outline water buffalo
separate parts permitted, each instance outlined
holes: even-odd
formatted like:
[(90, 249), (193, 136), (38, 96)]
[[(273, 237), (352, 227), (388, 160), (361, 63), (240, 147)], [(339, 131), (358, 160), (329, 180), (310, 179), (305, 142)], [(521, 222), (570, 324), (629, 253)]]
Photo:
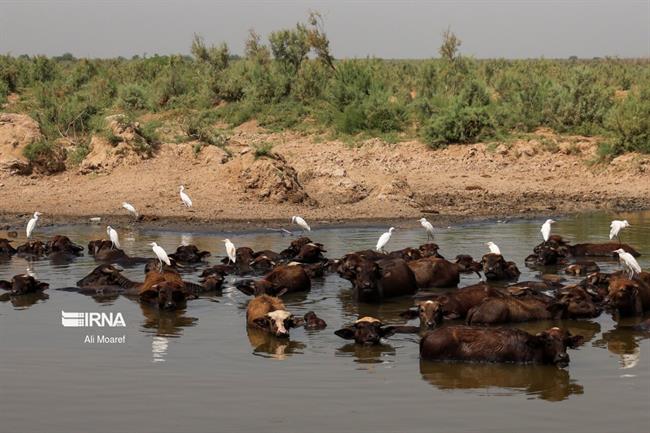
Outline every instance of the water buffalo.
[(76, 256), (80, 255), (83, 250), (83, 247), (72, 242), (68, 237), (60, 235), (56, 235), (47, 242), (45, 247), (48, 255), (56, 254)]
[(564, 273), (569, 275), (580, 276), (586, 275), (590, 273), (599, 272), (600, 270), (599, 266), (595, 262), (591, 261), (579, 261), (570, 265), (564, 269)]
[(16, 253), (21, 256), (30, 257), (44, 257), (47, 253), (46, 244), (38, 240), (28, 240), (25, 244), (19, 245), (16, 249)]
[(482, 269), (481, 263), (475, 261), (472, 256), (463, 254), (456, 256), (454, 263), (458, 266), (459, 273), (476, 273), (480, 277), (480, 272)]
[(325, 321), (316, 315), (316, 313), (312, 311), (308, 311), (304, 316), (304, 321), (305, 321), (304, 325), (305, 329), (314, 330), (318, 330), (325, 329), (327, 325)]
[(551, 364), (562, 366), (568, 365), (569, 356), (566, 352), (567, 347), (575, 348), (584, 338), (580, 336), (573, 336), (567, 331), (557, 328), (553, 328), (534, 335), (518, 329), (510, 328), (486, 328), (466, 326), (448, 326), (433, 330), (425, 335), (420, 342), (420, 355), (422, 359), (440, 361), (485, 362), (514, 363)]
[(450, 262), (444, 259), (431, 257), (409, 261), (407, 263), (408, 267), (412, 270), (415, 277), (418, 288), (451, 287), (457, 286), (460, 281), (460, 269), (459, 265)]
[(418, 333), (419, 328), (411, 326), (391, 326), (383, 325), (380, 320), (372, 317), (363, 317), (353, 324), (335, 331), (335, 334), (343, 339), (354, 340), (356, 344), (369, 345), (373, 345), (380, 344), (382, 338), (386, 338), (396, 333)]
[(603, 296), (594, 291), (579, 285), (572, 285), (560, 288), (556, 292), (556, 298), (558, 302), (567, 306), (567, 316), (572, 319), (579, 318), (590, 318), (597, 317), (601, 314), (602, 310), (599, 303), (603, 301)]
[(309, 291), (311, 287), (311, 280), (302, 266), (297, 265), (282, 265), (277, 267), (261, 279), (257, 280), (248, 279), (246, 280), (241, 280), (236, 283), (236, 288), (248, 295), (256, 295), (266, 294), (276, 296), (282, 292), (300, 292)]
[(102, 240), (93, 240), (88, 243), (88, 253), (93, 256), (96, 261), (107, 263), (114, 263), (123, 266), (132, 266), (146, 263), (150, 259), (142, 257), (129, 257), (122, 249), (114, 247), (112, 242), (109, 240), (100, 239)]
[(566, 247), (569, 255), (576, 257), (590, 256), (591, 257), (619, 257), (614, 251), (621, 248), (635, 257), (641, 256), (639, 255), (641, 254), (632, 247), (628, 245), (614, 242), (608, 242), (599, 244), (589, 243), (570, 245)]
[(515, 263), (511, 261), (506, 261), (501, 254), (490, 253), (483, 256), (481, 262), (483, 272), (487, 280), (507, 280), (518, 279), (520, 272)]
[(361, 258), (358, 262), (356, 267), (351, 270), (353, 276), (352, 280), (355, 296), (359, 301), (366, 302), (374, 302), (379, 301), (385, 298), (415, 294), (418, 288), (416, 279), (414, 274), (405, 261), (401, 259), (387, 259), (375, 261)]
[(0, 289), (8, 291), (10, 295), (14, 296), (31, 294), (44, 291), (49, 288), (49, 283), (40, 282), (30, 275), (24, 274), (13, 276), (12, 281), (0, 280)]
[(182, 279), (179, 273), (166, 270), (163, 272), (151, 271), (146, 274), (145, 281), (137, 287), (138, 291), (138, 296), (141, 302), (157, 306), (162, 310), (177, 310), (185, 307), (187, 299), (193, 295), (191, 288)]
[(384, 255), (384, 258), (402, 259), (408, 262), (409, 261), (423, 258), (420, 250), (409, 247), (403, 249), (390, 252), (386, 255)]
[(324, 249), (322, 244), (309, 243), (302, 246), (299, 251), (291, 260), (293, 261), (305, 263), (314, 263), (321, 262), (327, 259), (322, 254), (327, 251)]
[(438, 253), (439, 247), (437, 244), (433, 243), (428, 243), (426, 244), (420, 245), (419, 248), (420, 254), (422, 258), (430, 257), (445, 258), (442, 256)]
[(303, 325), (304, 319), (295, 316), (287, 310), (283, 302), (279, 298), (263, 294), (252, 299), (248, 304), (246, 314), (247, 326), (261, 329), (271, 333), (278, 337), (289, 337), (289, 329)]
[(178, 263), (183, 264), (194, 264), (202, 262), (206, 257), (210, 256), (210, 252), (206, 251), (201, 251), (194, 245), (182, 245), (177, 248), (175, 252), (169, 255), (169, 257)]
[[(314, 244), (314, 242), (308, 237), (302, 236), (292, 241), (289, 246), (284, 250), (279, 253), (281, 257), (286, 260), (291, 260), (295, 258), (300, 252), (303, 246), (309, 244)], [(321, 244), (315, 244), (321, 248), (324, 246)]]
[(431, 300), (417, 302), (415, 308), (407, 310), (406, 312), (400, 314), (403, 318), (412, 319), (419, 317), (420, 321), (420, 326), (432, 329), (442, 323), (444, 316), (444, 309), (440, 302)]
[(16, 250), (11, 244), (12, 241), (4, 238), (0, 238), (0, 255), (12, 255), (16, 254)]
[(492, 324), (514, 322), (522, 322), (536, 320), (551, 320), (566, 317), (566, 304), (551, 301), (550, 299), (544, 299), (543, 296), (527, 295), (514, 296), (493, 297), (488, 298), (468, 311), (467, 316), (467, 324), (471, 325), (478, 324)]
[(624, 277), (612, 277), (609, 282), (607, 302), (620, 316), (627, 316), (640, 315), (645, 311), (650, 310), (650, 285), (641, 279), (630, 280)]
[(484, 283), (480, 283), (455, 290), (446, 292), (441, 294), (427, 295), (430, 299), (438, 302), (442, 307), (444, 318), (449, 320), (467, 317), (466, 316), (469, 310), (482, 302), (487, 298), (492, 297), (499, 297), (507, 295), (502, 291)]

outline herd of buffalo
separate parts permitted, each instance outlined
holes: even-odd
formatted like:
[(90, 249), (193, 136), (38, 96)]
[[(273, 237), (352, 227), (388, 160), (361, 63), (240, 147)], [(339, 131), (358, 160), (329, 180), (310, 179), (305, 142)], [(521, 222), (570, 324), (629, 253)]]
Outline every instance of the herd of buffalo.
[[(570, 361), (566, 350), (580, 345), (581, 337), (571, 335), (568, 331), (554, 327), (534, 335), (512, 327), (487, 326), (526, 321), (593, 318), (606, 311), (619, 316), (641, 315), (650, 309), (650, 272), (630, 276), (622, 271), (602, 273), (593, 258), (616, 258), (618, 248), (636, 257), (640, 254), (629, 245), (616, 242), (570, 245), (555, 234), (535, 247), (532, 254), (526, 258), (526, 266), (535, 267), (557, 266), (561, 274), (544, 274), (540, 281), (518, 281), (520, 272), (516, 264), (493, 252), (486, 254), (478, 262), (468, 255), (460, 255), (452, 260), (445, 259), (434, 242), (390, 252), (367, 250), (349, 253), (338, 259), (328, 259), (323, 245), (303, 236), (294, 240), (281, 252), (240, 247), (236, 249), (236, 260), (223, 259), (221, 263), (208, 267), (204, 259), (211, 254), (192, 245), (182, 245), (170, 256), (171, 264), (159, 266), (157, 260), (143, 257), (131, 257), (109, 240), (92, 240), (86, 250), (98, 263), (97, 267), (68, 290), (103, 299), (125, 296), (162, 310), (185, 309), (188, 301), (222, 291), (227, 275), (234, 276), (234, 287), (252, 297), (246, 309), (246, 326), (282, 338), (288, 337), (292, 328), (303, 326), (309, 329), (323, 329), (327, 324), (312, 311), (299, 318), (291, 313), (280, 298), (286, 293), (310, 291), (312, 280), (333, 272), (351, 283), (357, 302), (378, 303), (387, 298), (411, 296), (414, 300), (413, 307), (401, 315), (406, 319), (419, 319), (419, 326), (387, 325), (377, 318), (363, 317), (334, 333), (338, 336), (362, 345), (375, 344), (396, 333), (422, 333), (420, 352), (421, 359), (447, 361), (530, 363), (565, 365)], [(0, 238), (0, 257), (20, 256), (65, 261), (80, 255), (85, 248), (58, 234), (47, 241), (30, 240), (14, 249), (11, 240)], [(0, 281), (1, 299), (19, 302), (21, 297), (42, 295), (49, 285), (27, 274), (15, 275), (10, 281)], [(122, 267), (140, 266), (144, 266), (144, 281), (133, 281), (122, 274)], [(462, 273), (477, 273), (482, 282), (457, 289)], [(182, 273), (201, 270), (199, 283), (184, 281)], [(584, 277), (578, 284), (564, 285), (562, 274)], [(636, 326), (650, 331), (650, 319)]]

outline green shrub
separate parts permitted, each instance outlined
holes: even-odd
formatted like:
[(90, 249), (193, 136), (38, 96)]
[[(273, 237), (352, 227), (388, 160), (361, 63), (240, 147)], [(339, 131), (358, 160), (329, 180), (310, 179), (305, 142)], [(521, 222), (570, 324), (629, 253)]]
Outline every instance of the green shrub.
[(618, 154), (633, 151), (644, 153), (650, 153), (650, 86), (630, 94), (610, 112), (606, 122), (609, 130), (612, 131), (612, 138), (608, 148), (609, 153)]
[(87, 143), (82, 144), (78, 145), (73, 149), (73, 151), (68, 154), (68, 159), (72, 165), (78, 166), (82, 163), (85, 158), (89, 153), (91, 149)]
[(120, 107), (126, 110), (143, 110), (149, 107), (147, 92), (143, 86), (136, 84), (129, 84), (119, 88), (119, 103)]
[(425, 139), (431, 147), (436, 148), (443, 147), (448, 144), (455, 143), (471, 143), (479, 141), (492, 136), (496, 133), (496, 126), (488, 107), (477, 107), (454, 105), (448, 110), (432, 118), (423, 128), (423, 135)]
[(270, 157), (272, 154), (273, 143), (266, 143), (265, 144), (259, 145), (255, 147), (254, 155), (255, 159), (261, 158), (264, 157)]

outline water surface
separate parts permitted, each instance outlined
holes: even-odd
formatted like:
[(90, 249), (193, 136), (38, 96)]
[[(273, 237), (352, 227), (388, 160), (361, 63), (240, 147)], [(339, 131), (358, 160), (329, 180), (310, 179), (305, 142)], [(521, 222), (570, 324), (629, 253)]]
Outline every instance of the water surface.
[[(570, 350), (570, 367), (457, 364), (422, 362), (418, 355), (417, 335), (396, 335), (377, 347), (358, 347), (334, 335), (333, 331), (363, 315), (373, 315), (389, 323), (403, 323), (398, 314), (412, 305), (411, 299), (392, 300), (379, 305), (357, 304), (352, 300), (348, 282), (333, 275), (314, 281), (311, 293), (289, 296), (284, 301), (296, 315), (314, 310), (329, 323), (325, 331), (292, 330), (289, 342), (245, 330), (246, 296), (228, 286), (217, 300), (201, 299), (189, 302), (186, 311), (161, 314), (122, 297), (101, 303), (82, 295), (55, 289), (72, 285), (97, 265), (91, 257), (83, 256), (70, 263), (52, 263), (48, 259), (30, 262), (17, 257), (0, 263), (0, 280), (28, 270), (51, 285), (47, 298), (0, 303), (0, 432), (141, 431), (170, 432), (241, 431), (431, 432), (579, 431), (600, 432), (644, 432), (650, 422), (650, 358), (648, 338), (624, 328), (641, 318), (618, 321), (606, 313), (593, 320), (519, 324), (530, 333), (558, 324), (586, 337), (587, 342), (577, 350)], [(516, 260), (522, 272), (521, 280), (535, 279), (539, 271), (525, 268), (522, 260), (540, 240), (540, 221), (495, 222), (440, 228), (436, 240), (446, 258), (463, 253), (479, 258), (486, 251), (485, 242), (495, 241), (507, 259)], [(223, 256), (223, 236), (254, 249), (283, 249), (291, 239), (274, 232), (198, 233), (141, 230), (131, 227), (119, 227), (124, 249), (131, 255), (151, 255), (147, 242), (156, 241), (169, 252), (185, 241), (212, 252), (211, 264)], [(325, 245), (330, 258), (355, 250), (373, 247), (384, 228), (373, 227), (315, 229), (309, 236)], [(560, 219), (553, 230), (574, 241), (605, 241), (611, 216), (600, 214)], [(122, 312), (127, 328), (62, 328), (61, 311)], [(646, 255), (640, 258), (641, 267), (650, 268), (650, 212), (624, 215), (632, 225), (622, 237)], [(61, 233), (84, 245), (91, 239), (105, 237), (105, 225), (49, 227), (38, 232), (43, 237)], [(393, 250), (426, 242), (423, 230), (399, 227), (388, 246)], [(125, 344), (83, 344), (86, 334), (127, 335)], [(130, 279), (143, 279), (141, 267), (125, 270)], [(598, 262), (605, 272), (618, 268), (615, 261)], [(460, 286), (477, 282), (477, 276), (464, 276)], [(197, 281), (198, 271), (185, 277)]]

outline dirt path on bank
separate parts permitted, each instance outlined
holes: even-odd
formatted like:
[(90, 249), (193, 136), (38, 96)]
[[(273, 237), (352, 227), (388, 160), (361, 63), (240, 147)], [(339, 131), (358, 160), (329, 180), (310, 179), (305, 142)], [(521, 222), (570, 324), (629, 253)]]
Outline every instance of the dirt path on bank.
[[(163, 144), (152, 158), (145, 159), (123, 152), (116, 156), (98, 144), (82, 165), (53, 176), (0, 174), (0, 221), (11, 226), (35, 210), (43, 212), (43, 222), (74, 221), (96, 216), (127, 221), (126, 212), (120, 207), (123, 201), (131, 202), (154, 225), (229, 225), (239, 228), (260, 220), (286, 220), (298, 213), (315, 225), (354, 220), (387, 219), (415, 219), (425, 216), (434, 223), (444, 220), (535, 215), (553, 215), (602, 209), (624, 211), (650, 208), (650, 157), (632, 154), (619, 157), (607, 166), (589, 164), (594, 157), (597, 143), (594, 138), (558, 136), (544, 131), (529, 139), (497, 144), (456, 145), (434, 151), (417, 141), (389, 144), (373, 139), (358, 146), (292, 133), (266, 133), (250, 124), (236, 130), (228, 145), (230, 156), (217, 147), (209, 146), (194, 154), (193, 143)], [(183, 183), (195, 204), (190, 211), (181, 205), (178, 188)], [(267, 143), (276, 157), (255, 157), (255, 149)]]

